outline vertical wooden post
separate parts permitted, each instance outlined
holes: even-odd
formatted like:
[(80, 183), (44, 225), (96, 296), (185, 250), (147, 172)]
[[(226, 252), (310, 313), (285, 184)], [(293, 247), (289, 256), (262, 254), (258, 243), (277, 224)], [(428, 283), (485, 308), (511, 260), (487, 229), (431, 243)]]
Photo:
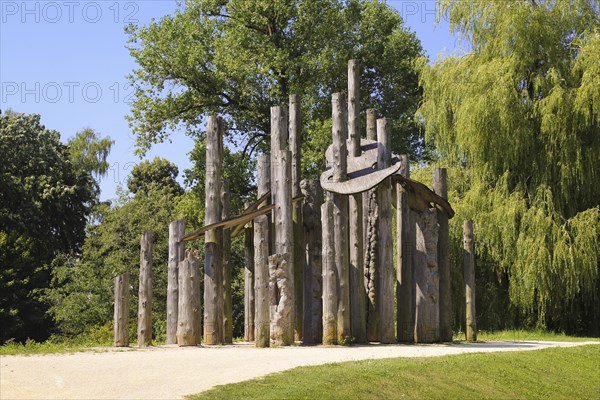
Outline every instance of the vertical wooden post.
[(418, 343), (429, 343), (439, 341), (439, 282), (437, 248), (438, 233), (437, 214), (435, 207), (414, 214), (416, 230), (416, 247), (413, 259), (414, 267), (413, 271), (416, 285), (415, 290), (415, 317), (414, 340)]
[[(366, 341), (366, 296), (364, 284), (364, 259), (363, 216), (363, 193), (349, 196), (349, 263), (349, 282), (351, 331), (357, 342), (361, 343)], [(348, 123), (349, 147), (348, 152), (350, 157), (357, 157), (361, 156), (360, 113), (360, 65), (358, 60), (349, 60), (348, 65)]]
[(471, 220), (465, 220), (463, 223), (463, 247), (464, 269), (464, 273), (466, 301), (466, 341), (477, 341), (476, 313), (475, 298), (475, 260), (474, 245), (473, 224)]
[[(364, 282), (367, 305), (366, 326), (367, 324), (367, 340), (372, 341), (378, 341), (380, 337), (379, 332), (379, 328), (380, 322), (378, 310), (376, 309), (375, 290), (377, 275), (376, 266), (377, 262), (378, 216), (379, 210), (377, 202), (377, 190), (373, 189), (363, 193), (363, 210), (364, 262), (363, 261), (365, 278)], [(376, 115), (375, 109), (366, 109), (366, 138), (373, 141), (377, 140)]]
[[(439, 300), (440, 310), (439, 314), (440, 322), (440, 340), (448, 342), (451, 342), (453, 338), (452, 319), (451, 277), (450, 270), (449, 237), (449, 228), (448, 217), (444, 211), (437, 209), (437, 217), (439, 228), (437, 257), (438, 255), (439, 285)], [(448, 195), (447, 188), (447, 170), (444, 168), (435, 168), (433, 172), (433, 189), (436, 194), (447, 200)]]
[[(413, 243), (413, 238), (411, 234), (411, 212), (408, 205), (408, 195), (399, 183), (395, 187), (396, 193), (396, 209), (397, 215), (396, 224), (397, 246), (396, 296), (397, 310), (397, 341), (403, 343), (410, 343), (413, 339), (413, 333), (412, 310), (413, 297), (411, 263), (411, 255)], [(405, 177), (410, 177), (409, 159), (407, 155), (401, 155), (401, 165), (399, 173)]]
[[(292, 204), (293, 232), (293, 237), (294, 243), (293, 247), (295, 300), (295, 332), (296, 340), (302, 340), (303, 336), (303, 302), (304, 293), (303, 286), (304, 282), (303, 241), (302, 202), (297, 201)], [(300, 107), (298, 95), (294, 94), (289, 96), (289, 135), (290, 149), (292, 153), (291, 168), (292, 192), (292, 199), (302, 195), (300, 186), (301, 178), (301, 160)]]
[[(337, 268), (338, 288), (338, 301), (337, 328), (338, 342), (342, 343), (346, 337), (351, 336), (349, 267), (349, 234), (348, 211), (348, 196), (332, 193), (332, 199), (334, 206), (333, 214), (335, 237), (335, 263)], [(347, 180), (347, 132), (348, 127), (347, 116), (347, 105), (345, 93), (333, 93), (332, 98), (332, 123), (333, 145), (333, 181), (340, 182)]]
[(273, 170), (275, 174), (273, 181), (276, 201), (274, 210), (275, 240), (275, 247), (276, 255), (281, 256), (275, 261), (269, 261), (270, 266), (276, 266), (277, 272), (276, 276), (271, 275), (271, 279), (275, 279), (278, 296), (275, 315), (272, 314), (271, 326), (274, 325), (273, 317), (277, 318), (277, 328), (281, 329), (281, 335), (276, 335), (276, 341), (281, 340), (281, 345), (290, 345), (294, 343), (295, 333), (294, 334), (295, 323), (294, 314), (295, 310), (294, 301), (294, 284), (293, 235), (291, 181), (291, 151), (281, 150), (275, 159), (280, 163)]
[(322, 237), (322, 260), (323, 276), (322, 280), (323, 284), (323, 329), (322, 340), (324, 345), (332, 345), (337, 344), (337, 308), (338, 302), (337, 297), (337, 269), (335, 263), (335, 233), (333, 219), (333, 205), (332, 201), (328, 199), (321, 207)]
[(323, 302), (321, 249), (322, 245), (321, 210), (321, 205), (323, 201), (323, 193), (319, 180), (303, 180), (300, 185), (304, 198), (302, 210), (303, 216), (303, 246), (304, 254), (303, 258), (304, 266), (304, 302), (303, 325), (303, 344), (314, 344), (321, 343), (323, 329), (322, 320)]
[(130, 275), (129, 272), (124, 272), (115, 278), (114, 301), (114, 347), (129, 347), (129, 296), (129, 279)]
[[(222, 278), (223, 286), (223, 340), (225, 344), (229, 344), (233, 343), (232, 330), (232, 323), (233, 319), (232, 310), (232, 275), (230, 259), (231, 259), (231, 229), (223, 229), (222, 249), (222, 266), (223, 274)], [(222, 181), (220, 197), (221, 205), (221, 219), (224, 220), (230, 217), (230, 192), (229, 181)]]
[(152, 344), (152, 272), (153, 260), (152, 256), (153, 238), (152, 231), (148, 231), (141, 236), (140, 247), (140, 257), (139, 290), (138, 293), (138, 323), (137, 336), (138, 346), (148, 346)]
[[(254, 275), (255, 271), (254, 264), (254, 248), (253, 225), (251, 221), (244, 227), (244, 259), (245, 263), (244, 276), (244, 341), (255, 341), (255, 312), (256, 308), (255, 299), (255, 279)], [(245, 204), (246, 208), (250, 205), (249, 204)]]
[(177, 344), (177, 339), (176, 334), (177, 330), (178, 312), (178, 295), (179, 291), (178, 278), (179, 265), (183, 260), (185, 256), (185, 243), (181, 240), (185, 233), (185, 220), (181, 219), (173, 221), (169, 224), (168, 263), (167, 298), (167, 321), (166, 344)]
[(177, 331), (177, 344), (180, 346), (194, 346), (200, 344), (201, 337), (200, 302), (200, 276), (198, 255), (196, 250), (187, 250), (185, 259), (180, 263), (179, 278), (180, 295), (178, 301), (178, 313), (179, 317)]
[[(271, 223), (268, 215), (264, 215), (254, 219), (254, 257), (255, 279), (256, 317), (255, 326), (256, 330), (255, 335), (255, 343), (256, 347), (269, 347), (270, 343), (270, 309), (269, 286), (269, 268), (268, 264), (269, 248), (270, 239), (269, 234)], [(260, 197), (269, 191), (271, 183), (270, 174), (271, 169), (270, 162), (270, 156), (263, 156), (258, 157), (258, 197)]]
[[(206, 344), (211, 345), (223, 343), (223, 334), (222, 307), (223, 303), (222, 288), (222, 262), (221, 257), (222, 235), (219, 230), (210, 230), (205, 233), (204, 309), (204, 340)], [(209, 116), (207, 126), (207, 134), (206, 141), (207, 145), (206, 164), (206, 187), (205, 225), (219, 222), (221, 218), (221, 211), (220, 196), (222, 169), (222, 134), (220, 117)]]
[[(395, 342), (394, 288), (395, 276), (393, 262), (392, 214), (391, 178), (387, 178), (378, 188), (379, 217), (378, 230), (379, 239), (377, 268), (379, 275), (379, 284), (377, 292), (378, 307), (380, 318), (380, 343), (391, 343)], [(387, 118), (377, 119), (378, 151), (378, 168), (383, 169), (391, 166), (391, 123)]]

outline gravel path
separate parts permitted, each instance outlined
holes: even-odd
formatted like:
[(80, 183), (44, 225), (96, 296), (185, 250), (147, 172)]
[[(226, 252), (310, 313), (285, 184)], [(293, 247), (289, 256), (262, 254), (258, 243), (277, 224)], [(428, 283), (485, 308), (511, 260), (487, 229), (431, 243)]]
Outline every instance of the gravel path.
[(529, 342), (494, 342), (471, 344), (433, 345), (371, 345), (347, 347), (294, 347), (258, 349), (246, 343), (227, 346), (182, 348), (171, 346), (156, 347), (147, 349), (108, 350), (101, 352), (24, 356), (2, 356), (0, 360), (0, 399), (174, 399), (206, 390), (214, 386), (241, 381), (300, 366), (357, 360), (399, 357), (426, 357), (473, 352), (483, 352), (533, 350), (550, 347), (566, 347), (599, 342)]

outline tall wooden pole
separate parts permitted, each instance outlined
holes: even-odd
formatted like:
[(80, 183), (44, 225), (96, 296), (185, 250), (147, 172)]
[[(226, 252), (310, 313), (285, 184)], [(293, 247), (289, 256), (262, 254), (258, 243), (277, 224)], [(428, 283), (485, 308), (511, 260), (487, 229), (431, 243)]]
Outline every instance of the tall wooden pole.
[(138, 346), (148, 346), (152, 344), (152, 270), (153, 260), (152, 256), (153, 238), (152, 231), (147, 231), (141, 236), (140, 247), (140, 257), (139, 290), (138, 293), (138, 323), (137, 336)]
[(434, 207), (423, 211), (414, 213), (416, 232), (415, 237), (416, 245), (413, 257), (415, 288), (415, 317), (414, 340), (418, 343), (429, 343), (439, 341), (439, 280), (437, 250), (438, 232), (437, 211)]
[[(335, 236), (335, 263), (337, 268), (338, 288), (338, 301), (337, 328), (338, 342), (343, 342), (347, 336), (351, 336), (350, 302), (349, 263), (349, 234), (348, 211), (348, 196), (332, 193), (332, 200), (334, 205), (333, 216)], [(332, 98), (332, 123), (333, 145), (333, 181), (342, 182), (347, 179), (347, 133), (348, 126), (346, 109), (347, 109), (346, 97), (344, 93), (333, 93)]]
[(178, 313), (179, 317), (177, 330), (176, 332), (178, 346), (194, 346), (200, 344), (201, 337), (200, 302), (200, 280), (199, 261), (197, 251), (193, 250), (187, 250), (185, 259), (180, 263), (179, 278), (180, 295), (178, 301)]
[[(379, 312), (376, 307), (376, 284), (378, 271), (376, 269), (378, 253), (377, 249), (378, 235), (378, 217), (379, 209), (377, 201), (377, 190), (373, 189), (363, 193), (363, 204), (364, 254), (364, 269), (365, 281), (364, 281), (367, 305), (366, 326), (367, 324), (367, 340), (372, 341), (377, 341), (381, 338), (379, 332), (380, 324)], [(366, 132), (367, 140), (377, 141), (376, 113), (374, 109), (366, 109), (367, 121), (367, 127)]]
[[(350, 264), (349, 271), (349, 284), (351, 319), (351, 332), (358, 343), (366, 342), (366, 294), (364, 284), (364, 252), (363, 221), (363, 193), (349, 196), (349, 260)], [(358, 60), (349, 60), (348, 65), (348, 124), (349, 146), (348, 153), (350, 157), (361, 157), (360, 112), (360, 65)]]
[[(452, 317), (451, 277), (450, 270), (449, 237), (449, 228), (448, 217), (444, 211), (437, 209), (437, 217), (439, 228), (437, 257), (438, 256), (439, 283), (440, 327), (440, 340), (448, 342), (451, 342), (453, 338)], [(433, 188), (435, 193), (441, 197), (447, 200), (448, 196), (447, 185), (447, 170), (444, 168), (435, 168), (433, 172)]]
[[(255, 279), (256, 317), (255, 328), (256, 326), (255, 341), (256, 347), (269, 347), (270, 343), (270, 309), (269, 286), (269, 267), (268, 263), (269, 249), (269, 232), (271, 224), (268, 216), (264, 215), (254, 219), (254, 257)], [(258, 159), (258, 197), (260, 197), (269, 191), (271, 182), (270, 175), (270, 156), (260, 156)]]
[(333, 219), (333, 203), (328, 199), (321, 207), (322, 237), (322, 257), (323, 279), (323, 328), (322, 341), (324, 345), (332, 345), (337, 344), (337, 306), (338, 302), (337, 297), (337, 269), (335, 263), (335, 233)]
[[(303, 288), (304, 282), (304, 270), (303, 227), (302, 202), (297, 201), (292, 204), (293, 232), (293, 237), (294, 243), (293, 247), (294, 267), (295, 307), (295, 332), (296, 340), (302, 340), (303, 336), (303, 312), (304, 292)], [(300, 105), (298, 95), (293, 94), (289, 96), (289, 139), (290, 149), (292, 153), (291, 168), (292, 192), (292, 198), (296, 198), (302, 194), (300, 185), (301, 179), (301, 137), (300, 128), (301, 124), (300, 115)]]
[[(276, 200), (274, 211), (275, 239), (275, 255), (269, 258), (270, 272), (274, 266), (278, 271), (275, 277), (277, 286), (278, 300), (276, 307), (276, 314), (271, 316), (272, 327), (274, 315), (277, 321), (276, 326), (280, 330), (280, 334), (275, 334), (276, 344), (289, 345), (294, 343), (295, 335), (294, 276), (293, 241), (292, 202), (291, 189), (291, 151), (283, 150), (278, 152), (276, 159), (279, 164), (272, 170), (276, 173), (273, 180)], [(274, 278), (271, 272), (271, 281)]]
[(466, 341), (477, 341), (476, 313), (475, 300), (475, 262), (473, 224), (471, 220), (465, 220), (463, 223), (463, 247), (464, 269), (464, 275), (466, 294)]
[[(255, 341), (255, 313), (256, 309), (255, 298), (255, 282), (254, 251), (254, 244), (253, 225), (251, 221), (244, 227), (244, 263), (245, 267), (244, 272), (244, 341)], [(250, 205), (246, 204), (246, 208)]]
[(185, 256), (185, 243), (181, 240), (185, 233), (185, 220), (182, 219), (173, 221), (169, 225), (168, 262), (167, 299), (167, 321), (166, 344), (177, 344), (177, 339), (176, 334), (177, 330), (178, 312), (178, 295), (179, 291), (178, 276), (179, 266)]
[(130, 276), (129, 272), (124, 272), (115, 278), (114, 321), (114, 347), (129, 347), (129, 290), (130, 292), (129, 284)]
[[(225, 344), (229, 344), (233, 343), (232, 330), (233, 323), (232, 296), (231, 245), (231, 229), (223, 229), (222, 250), (222, 259), (223, 275), (222, 279), (223, 285), (223, 339)], [(230, 217), (230, 189), (228, 181), (223, 180), (221, 187), (221, 219), (224, 220)]]
[(303, 344), (314, 344), (321, 343), (323, 330), (322, 319), (323, 302), (322, 273), (322, 262), (321, 258), (322, 246), (321, 205), (323, 201), (323, 191), (318, 180), (303, 180), (300, 185), (304, 198), (302, 210), (303, 214), (303, 245), (304, 255), (303, 259), (304, 265), (304, 298), (303, 329)]
[[(413, 341), (413, 333), (412, 310), (413, 296), (411, 263), (413, 242), (413, 238), (411, 234), (411, 213), (408, 203), (408, 195), (404, 190), (400, 184), (396, 184), (396, 207), (397, 217), (396, 221), (397, 253), (396, 289), (397, 317), (397, 341), (403, 343), (409, 343)], [(407, 155), (401, 155), (401, 161), (400, 174), (408, 178), (410, 177), (409, 159)]]
[[(394, 295), (395, 277), (393, 262), (392, 212), (391, 178), (387, 178), (377, 189), (379, 208), (378, 233), (378, 261), (377, 265), (378, 273), (378, 288), (376, 296), (380, 318), (380, 343), (395, 343), (395, 322), (394, 305), (395, 299)], [(378, 149), (378, 169), (388, 168), (391, 164), (391, 123), (387, 118), (377, 119)]]
[[(223, 334), (222, 307), (223, 303), (222, 280), (222, 262), (221, 258), (222, 234), (220, 230), (210, 230), (205, 233), (204, 309), (204, 340), (207, 345), (223, 344)], [(221, 218), (220, 192), (221, 188), (222, 164), (222, 130), (220, 118), (213, 116), (209, 116), (207, 126), (207, 134), (206, 141), (207, 145), (206, 164), (206, 194), (205, 221), (206, 225), (219, 222)]]

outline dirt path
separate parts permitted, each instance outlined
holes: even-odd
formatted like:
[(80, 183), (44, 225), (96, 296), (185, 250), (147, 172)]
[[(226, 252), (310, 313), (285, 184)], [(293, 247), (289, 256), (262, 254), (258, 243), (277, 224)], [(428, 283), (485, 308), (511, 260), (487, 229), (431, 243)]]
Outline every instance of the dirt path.
[(371, 345), (351, 347), (296, 347), (257, 349), (247, 343), (230, 346), (183, 348), (173, 347), (161, 347), (146, 349), (133, 349), (122, 351), (89, 352), (70, 354), (23, 356), (2, 356), (0, 362), (0, 399), (173, 399), (205, 390), (217, 385), (237, 382), (300, 366), (367, 359), (398, 357), (426, 357), (473, 352), (512, 351), (581, 345), (587, 343), (545, 342), (488, 342), (490, 343), (416, 346), (396, 345)]

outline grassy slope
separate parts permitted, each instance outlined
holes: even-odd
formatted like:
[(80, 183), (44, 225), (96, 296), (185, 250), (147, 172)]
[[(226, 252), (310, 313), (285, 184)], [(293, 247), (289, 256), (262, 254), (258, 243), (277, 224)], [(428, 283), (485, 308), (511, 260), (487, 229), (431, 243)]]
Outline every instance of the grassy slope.
[(365, 399), (431, 398), (438, 399), (458, 398), (533, 399), (538, 398), (569, 399), (582, 398), (591, 399), (600, 397), (600, 345), (588, 345), (571, 348), (559, 348), (519, 352), (468, 354), (428, 358), (370, 360), (313, 367), (301, 367), (288, 371), (249, 381), (217, 387), (209, 391), (189, 397), (194, 400), (231, 398), (242, 399)]

